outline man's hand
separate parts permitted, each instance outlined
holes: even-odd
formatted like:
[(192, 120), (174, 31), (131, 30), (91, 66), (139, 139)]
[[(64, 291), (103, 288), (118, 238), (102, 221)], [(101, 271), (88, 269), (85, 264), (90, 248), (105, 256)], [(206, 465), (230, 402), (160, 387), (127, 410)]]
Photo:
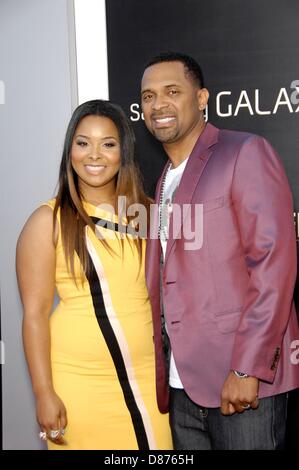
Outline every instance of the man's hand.
[(249, 406), (254, 409), (258, 407), (259, 402), (257, 396), (258, 398), (259, 379), (250, 376), (245, 378), (240, 378), (235, 375), (233, 371), (231, 371), (226, 380), (223, 387), (221, 395), (221, 410), (222, 414), (226, 415), (230, 415), (236, 412), (241, 413), (245, 411)]

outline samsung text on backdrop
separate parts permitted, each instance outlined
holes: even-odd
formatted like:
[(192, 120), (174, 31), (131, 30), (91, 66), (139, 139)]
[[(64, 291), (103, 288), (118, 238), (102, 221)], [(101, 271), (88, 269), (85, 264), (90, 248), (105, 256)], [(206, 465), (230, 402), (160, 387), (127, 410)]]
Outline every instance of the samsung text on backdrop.
[[(272, 104), (270, 107), (266, 108), (263, 104), (263, 93), (260, 89), (248, 90), (241, 90), (237, 96), (237, 98), (234, 98), (235, 93), (230, 90), (223, 90), (216, 94), (215, 99), (215, 111), (217, 116), (225, 118), (230, 117), (237, 117), (241, 111), (247, 112), (251, 116), (258, 115), (256, 116), (275, 115), (280, 111), (285, 110), (290, 113), (299, 113), (299, 80), (293, 80), (291, 83), (289, 88), (281, 87), (273, 97)], [(139, 121), (140, 119), (144, 120), (143, 113), (141, 112), (139, 103), (132, 103), (130, 106), (130, 110), (131, 114), (130, 118), (132, 122)], [(209, 104), (206, 109), (205, 117), (208, 121), (209, 108)]]

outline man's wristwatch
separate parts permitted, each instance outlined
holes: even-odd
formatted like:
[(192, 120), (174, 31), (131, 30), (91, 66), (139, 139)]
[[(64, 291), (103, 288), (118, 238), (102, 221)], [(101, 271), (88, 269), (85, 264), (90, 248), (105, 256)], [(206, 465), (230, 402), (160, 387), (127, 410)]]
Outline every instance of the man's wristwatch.
[(250, 376), (246, 373), (245, 373), (235, 370), (233, 370), (233, 373), (239, 378), (247, 378)]

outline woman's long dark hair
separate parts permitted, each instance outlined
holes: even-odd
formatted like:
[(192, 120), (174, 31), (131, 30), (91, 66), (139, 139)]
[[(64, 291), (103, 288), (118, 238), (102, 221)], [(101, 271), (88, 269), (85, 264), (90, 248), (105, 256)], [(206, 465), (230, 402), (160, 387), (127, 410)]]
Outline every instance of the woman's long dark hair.
[[(71, 157), (71, 149), (76, 129), (83, 118), (90, 115), (105, 117), (111, 119), (117, 128), (120, 140), (121, 158), (120, 168), (117, 175), (115, 200), (120, 196), (126, 196), (126, 210), (131, 204), (138, 203), (144, 205), (149, 215), (150, 200), (144, 193), (138, 168), (135, 161), (135, 136), (129, 120), (123, 111), (119, 106), (108, 101), (100, 100), (92, 100), (82, 104), (75, 109), (67, 129), (60, 168), (59, 177), (59, 186), (53, 216), (54, 235), (57, 221), (57, 212), (60, 208), (60, 225), (63, 249), (69, 271), (75, 281), (74, 259), (75, 251), (77, 251), (84, 272), (90, 272), (89, 258), (85, 243), (85, 230), (86, 224), (95, 232), (95, 225), (83, 207), (77, 175), (72, 166)], [(139, 237), (132, 242), (137, 246), (141, 265), (142, 253), (142, 241)], [(109, 247), (105, 240), (98, 238), (108, 251)], [(133, 219), (127, 216), (128, 224)]]

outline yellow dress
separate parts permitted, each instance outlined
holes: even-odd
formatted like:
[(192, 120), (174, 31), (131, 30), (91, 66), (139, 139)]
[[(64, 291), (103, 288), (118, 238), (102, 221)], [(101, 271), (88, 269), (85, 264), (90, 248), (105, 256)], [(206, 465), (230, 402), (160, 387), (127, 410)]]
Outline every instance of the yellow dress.
[[(58, 446), (48, 440), (48, 448), (52, 450), (87, 449), (125, 450), (138, 449), (172, 449), (172, 444), (168, 416), (159, 412), (156, 404), (153, 337), (151, 312), (144, 274), (144, 260), (139, 274), (139, 263), (137, 250), (130, 241), (131, 236), (123, 237), (123, 258), (121, 254), (121, 247), (119, 225), (101, 227), (100, 232), (118, 255), (109, 253), (89, 227), (86, 231), (86, 242), (92, 267), (91, 275), (81, 283), (79, 258), (75, 253), (75, 269), (78, 288), (68, 273), (64, 257), (60, 233), (56, 250), (56, 288), (61, 301), (50, 318), (51, 348), (51, 359), (54, 388), (66, 407), (68, 422), (65, 435), (67, 446)], [(95, 222), (108, 219), (108, 214), (88, 203), (84, 203), (85, 209)], [(56, 200), (51, 200), (44, 204), (53, 208)], [(117, 217), (113, 215), (113, 221), (117, 222)]]

